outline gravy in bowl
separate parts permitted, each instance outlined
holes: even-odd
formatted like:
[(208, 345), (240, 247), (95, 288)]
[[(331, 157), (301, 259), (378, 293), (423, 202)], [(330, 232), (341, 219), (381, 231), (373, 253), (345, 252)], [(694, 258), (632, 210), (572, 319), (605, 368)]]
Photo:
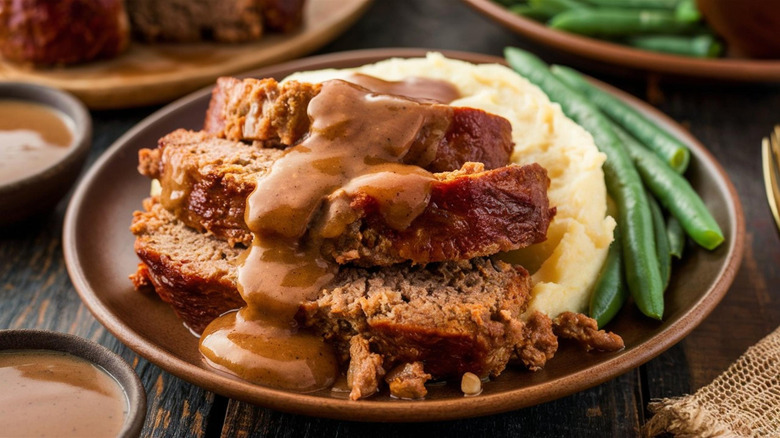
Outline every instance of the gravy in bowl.
[(55, 109), (36, 103), (8, 99), (0, 101), (0, 184), (10, 183), (34, 174), (54, 164), (67, 154), (74, 138), (72, 122), (69, 118)]
[(103, 369), (79, 357), (63, 352), (48, 350), (9, 350), (0, 353), (0, 434), (11, 436), (65, 437), (70, 436), (117, 436), (122, 429), (128, 409), (127, 396), (116, 380)]

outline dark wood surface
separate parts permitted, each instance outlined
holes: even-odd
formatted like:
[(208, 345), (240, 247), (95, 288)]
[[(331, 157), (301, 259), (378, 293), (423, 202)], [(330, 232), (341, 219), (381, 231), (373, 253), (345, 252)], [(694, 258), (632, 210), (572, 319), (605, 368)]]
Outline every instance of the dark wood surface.
[[(745, 350), (780, 324), (780, 253), (779, 236), (766, 203), (761, 176), (760, 141), (780, 119), (780, 84), (738, 84), (653, 76), (586, 62), (528, 43), (454, 0), (376, 0), (366, 15), (349, 31), (319, 52), (323, 53), (377, 47), (421, 47), (470, 51), (499, 55), (504, 46), (513, 45), (531, 49), (548, 61), (570, 64), (652, 103), (691, 130), (725, 168), (736, 187), (744, 207), (747, 233), (743, 263), (724, 301), (688, 337), (652, 361), (609, 382), (565, 398), (521, 410), (487, 417), (435, 423), (382, 425), (322, 419), (276, 412), (217, 396), (170, 375), (136, 355), (105, 330), (82, 304), (69, 280), (62, 254), (61, 227), (67, 199), (60, 203), (54, 211), (0, 230), (0, 328), (43, 328), (72, 333), (97, 341), (123, 356), (139, 372), (148, 394), (148, 415), (142, 436), (270, 436), (293, 437), (348, 436), (504, 436), (637, 436), (647, 416), (646, 405), (651, 398), (689, 394), (712, 380)], [(157, 108), (94, 112), (94, 142), (88, 167), (114, 140)]]

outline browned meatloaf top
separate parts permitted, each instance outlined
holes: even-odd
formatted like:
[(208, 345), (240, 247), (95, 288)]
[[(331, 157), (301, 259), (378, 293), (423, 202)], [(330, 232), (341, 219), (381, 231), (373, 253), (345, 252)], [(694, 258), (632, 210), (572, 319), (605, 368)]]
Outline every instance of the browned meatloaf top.
[(153, 42), (159, 41), (190, 42), (209, 40), (227, 43), (236, 43), (257, 40), (264, 34), (266, 28), (270, 30), (288, 32), (298, 28), (302, 23), (304, 0), (125, 0), (134, 35), (142, 41)]
[[(288, 147), (299, 142), (309, 132), (310, 122), (307, 112), (308, 104), (321, 90), (321, 85), (294, 81), (290, 81), (280, 84), (273, 79), (240, 79), (225, 77), (218, 79), (204, 123), (204, 130), (229, 139), (261, 141)], [(404, 158), (404, 163), (417, 165), (433, 172), (455, 171), (467, 162), (481, 162), (489, 169), (508, 165), (513, 145), (511, 137), (511, 124), (505, 118), (477, 109), (410, 101), (406, 104), (429, 108), (432, 114), (426, 125), (421, 127), (418, 142)], [(357, 88), (365, 88), (352, 84)]]
[[(405, 230), (396, 230), (388, 225), (374, 198), (361, 192), (348, 195), (343, 192), (328, 199), (322, 209), (323, 215), (333, 203), (348, 203), (355, 217), (342, 234), (325, 240), (322, 251), (339, 263), (354, 263), (364, 266), (388, 265), (409, 260), (418, 263), (467, 259), (522, 247), (545, 239), (547, 228), (555, 210), (550, 208), (546, 193), (549, 181), (543, 168), (537, 165), (504, 167), (484, 172), (481, 165), (467, 164), (461, 171), (436, 174), (428, 207)], [(162, 182), (164, 204), (189, 226), (224, 238), (233, 243), (249, 244), (252, 238), (244, 219), (246, 198), (255, 187), (255, 179), (267, 171), (283, 151), (217, 138), (201, 132), (178, 130), (161, 139), (158, 148), (153, 150), (143, 149), (139, 154), (139, 171)]]
[[(436, 377), (453, 376), (466, 371), (497, 375), (515, 352), (529, 338), (519, 317), (526, 305), (530, 286), (529, 276), (523, 268), (482, 258), (467, 261), (438, 263), (423, 267), (404, 264), (378, 269), (342, 267), (333, 283), (321, 291), (317, 300), (303, 305), (298, 317), (302, 325), (314, 328), (336, 343), (347, 361), (351, 335), (360, 334), (369, 340), (373, 352), (382, 356), (386, 366), (407, 362), (424, 361), (427, 371)], [(241, 249), (232, 247), (224, 241), (188, 228), (153, 199), (145, 201), (145, 212), (136, 212), (131, 229), (137, 238), (135, 248), (143, 265), (136, 279), (139, 283), (150, 282), (162, 299), (169, 303), (190, 328), (199, 332), (216, 316), (243, 304), (236, 285), (236, 268)], [(542, 332), (552, 336), (551, 327), (541, 327)]]

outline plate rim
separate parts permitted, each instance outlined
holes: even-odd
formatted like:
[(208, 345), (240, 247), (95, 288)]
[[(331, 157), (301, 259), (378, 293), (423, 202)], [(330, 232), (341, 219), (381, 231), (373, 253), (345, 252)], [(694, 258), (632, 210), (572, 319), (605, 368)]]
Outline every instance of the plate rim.
[(765, 60), (741, 58), (712, 58), (702, 59), (637, 49), (610, 42), (589, 37), (555, 30), (528, 18), (517, 15), (491, 0), (461, 0), (475, 10), (507, 28), (536, 42), (576, 56), (640, 70), (682, 76), (734, 81), (763, 82), (780, 82), (780, 60)]
[[(642, 106), (653, 117), (679, 130), (696, 154), (701, 154), (718, 173), (728, 195), (726, 208), (735, 219), (727, 234), (732, 236), (716, 283), (664, 331), (640, 344), (641, 348), (636, 348), (581, 370), (557, 378), (558, 385), (539, 391), (539, 385), (469, 398), (408, 402), (366, 400), (358, 402), (333, 398), (311, 396), (248, 384), (196, 366), (189, 362), (178, 358), (141, 336), (113, 314), (90, 287), (78, 257), (76, 229), (88, 188), (104, 165), (130, 144), (130, 140), (154, 123), (210, 93), (211, 86), (204, 88), (174, 102), (148, 116), (114, 142), (91, 167), (77, 187), (67, 209), (63, 226), (63, 251), (69, 276), (82, 301), (99, 322), (121, 341), (138, 354), (172, 374), (200, 387), (228, 397), (287, 412), (356, 421), (435, 421), (473, 417), (504, 412), (538, 404), (581, 391), (614, 378), (650, 360), (678, 342), (695, 328), (719, 303), (733, 281), (742, 259), (745, 234), (744, 215), (736, 190), (722, 167), (702, 144), (670, 118), (654, 108), (613, 87), (594, 80), (600, 86), (633, 104)], [(282, 71), (321, 68), (325, 65), (349, 61), (359, 65), (390, 57), (408, 57), (423, 56), (432, 49), (389, 48), (341, 52), (305, 58), (251, 71), (244, 75), (270, 75)], [(453, 51), (439, 51), (446, 56), (478, 63), (486, 62), (503, 63), (503, 59), (483, 54)], [(250, 395), (244, 391), (249, 385), (253, 389)]]

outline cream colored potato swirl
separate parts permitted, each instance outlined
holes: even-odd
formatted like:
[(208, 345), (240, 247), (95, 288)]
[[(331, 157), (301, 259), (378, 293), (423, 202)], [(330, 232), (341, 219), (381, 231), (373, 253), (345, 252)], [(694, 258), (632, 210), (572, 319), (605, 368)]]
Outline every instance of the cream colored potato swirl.
[(450, 105), (478, 108), (505, 117), (512, 125), (515, 147), (512, 160), (518, 164), (539, 163), (548, 170), (552, 185), (548, 193), (551, 205), (557, 206), (557, 214), (550, 226), (547, 241), (528, 248), (500, 255), (501, 259), (521, 264), (531, 272), (534, 286), (529, 311), (539, 310), (553, 317), (564, 311), (582, 312), (586, 310), (589, 296), (606, 256), (615, 223), (606, 213), (606, 189), (601, 166), (606, 157), (597, 150), (590, 134), (563, 114), (559, 106), (551, 102), (541, 90), (506, 67), (493, 64), (476, 65), (446, 58), (438, 53), (429, 53), (426, 58), (392, 59), (354, 69), (313, 71), (294, 74), (287, 79), (314, 82), (346, 77), (354, 71), (392, 81), (414, 76), (447, 80), (457, 87), (462, 97)]

